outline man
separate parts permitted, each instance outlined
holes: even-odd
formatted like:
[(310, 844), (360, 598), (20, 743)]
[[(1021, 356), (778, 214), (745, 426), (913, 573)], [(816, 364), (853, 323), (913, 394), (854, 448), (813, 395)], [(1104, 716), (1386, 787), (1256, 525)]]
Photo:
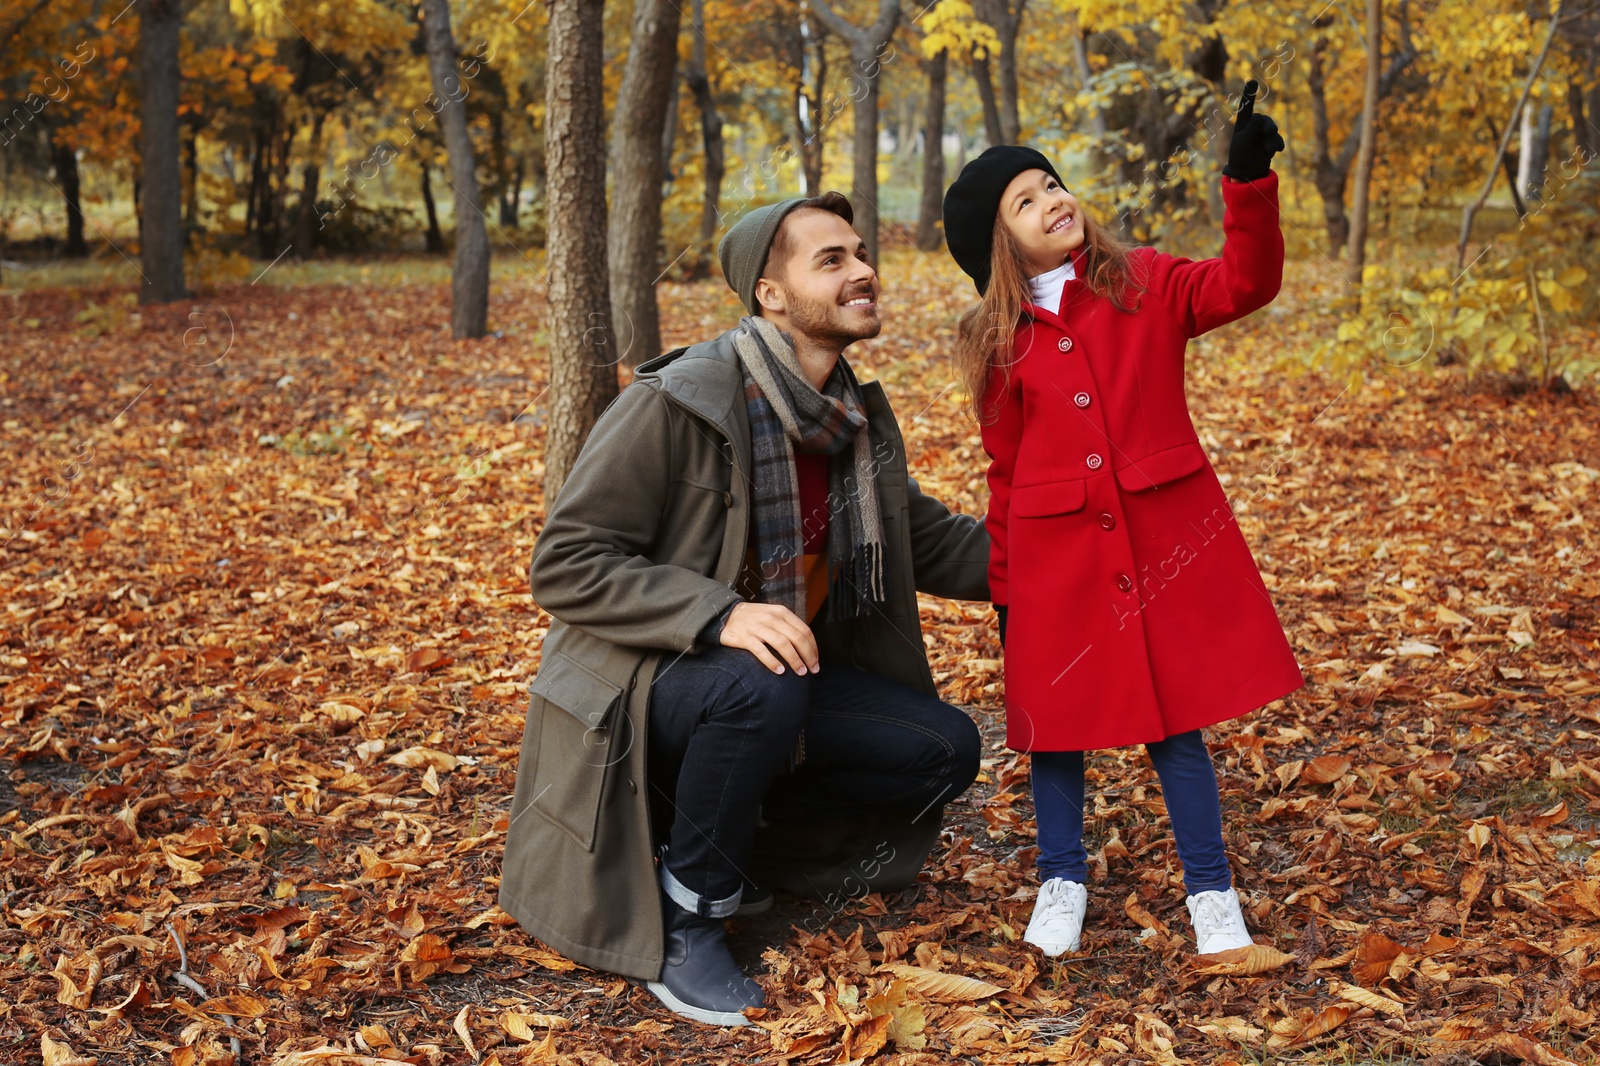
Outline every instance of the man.
[(500, 904), (531, 933), (580, 963), (640, 978), (672, 1011), (709, 1024), (739, 1025), (765, 995), (735, 964), (724, 940), (723, 919), (769, 906), (771, 887), (846, 895), (911, 883), (937, 836), (943, 804), (963, 792), (976, 776), (981, 741), (971, 719), (937, 698), (921, 640), (915, 593), (986, 600), (989, 539), (980, 520), (952, 514), (908, 478), (901, 436), (879, 385), (859, 385), (842, 353), (852, 342), (879, 334), (878, 282), (844, 196), (830, 193), (753, 210), (732, 227), (718, 248), (724, 276), (752, 314), (723, 336), (651, 360), (598, 422), (538, 536), (530, 572), (534, 597), (553, 616), (527, 717), (500, 890)]

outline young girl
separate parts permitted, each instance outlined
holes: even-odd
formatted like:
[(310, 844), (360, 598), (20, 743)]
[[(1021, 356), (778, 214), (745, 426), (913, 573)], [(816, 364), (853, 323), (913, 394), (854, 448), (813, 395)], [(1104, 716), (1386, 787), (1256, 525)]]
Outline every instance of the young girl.
[(989, 467), (990, 582), (1005, 650), (1008, 745), (1031, 753), (1041, 886), (1025, 939), (1052, 956), (1078, 949), (1086, 907), (1083, 752), (1143, 742), (1159, 775), (1183, 871), (1199, 954), (1251, 944), (1225, 853), (1216, 776), (1200, 728), (1249, 712), (1298, 688), (1304, 681), (1222, 488), (1199, 443), (1185, 400), (1183, 368), (1187, 340), (1269, 304), (1280, 288), (1283, 248), (1271, 155), (1284, 147), (1272, 119), (1253, 113), (1254, 82), (1247, 86), (1222, 180), (1225, 242), (1222, 257), (1196, 262), (1121, 244), (1094, 225), (1043, 155), (1025, 146), (995, 146), (967, 165), (944, 199), (945, 230), (951, 254), (975, 282), (983, 301), (962, 318), (957, 358), (977, 408)]

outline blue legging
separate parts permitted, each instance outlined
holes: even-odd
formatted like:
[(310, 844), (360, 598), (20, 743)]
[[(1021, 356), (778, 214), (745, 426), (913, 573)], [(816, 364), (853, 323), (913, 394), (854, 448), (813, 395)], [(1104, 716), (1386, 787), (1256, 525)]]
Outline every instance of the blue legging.
[[(1145, 745), (1160, 780), (1189, 894), (1231, 888), (1232, 880), (1222, 834), (1219, 792), (1213, 764), (1200, 732), (1196, 730)], [(1041, 882), (1057, 877), (1082, 883), (1086, 878), (1088, 858), (1083, 843), (1084, 753), (1080, 751), (1049, 752), (1038, 751), (1031, 753), (1031, 776), (1038, 831), (1038, 874)]]

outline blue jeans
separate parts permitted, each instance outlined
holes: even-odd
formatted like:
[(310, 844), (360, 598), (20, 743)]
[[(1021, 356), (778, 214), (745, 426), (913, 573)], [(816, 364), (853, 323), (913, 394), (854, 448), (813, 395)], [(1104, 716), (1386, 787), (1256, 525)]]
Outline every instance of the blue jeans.
[(774, 674), (747, 651), (719, 646), (662, 663), (652, 684), (648, 716), (650, 789), (657, 839), (667, 842), (664, 884), (675, 903), (708, 917), (729, 915), (736, 908), (758, 818), (774, 822), (820, 821), (886, 807), (928, 812), (961, 794), (976, 777), (982, 743), (976, 725), (964, 712), (922, 692), (876, 675), (826, 661), (814, 675)]
[[(1183, 869), (1186, 891), (1190, 894), (1231, 888), (1232, 879), (1222, 834), (1219, 792), (1211, 758), (1198, 729), (1145, 745), (1158, 774)], [(1088, 857), (1083, 844), (1084, 752), (1032, 752), (1032, 783), (1038, 831), (1038, 874), (1041, 882), (1056, 877), (1081, 883), (1086, 879)]]
[[(1213, 762), (1198, 729), (1144, 745), (1160, 779), (1188, 894), (1232, 888), (1232, 878), (1222, 835), (1220, 800)], [(1041, 882), (1057, 877), (1082, 883), (1086, 879), (1088, 859), (1083, 843), (1084, 755), (1082, 751), (1031, 752), (1031, 780), (1035, 806), (1039, 852), (1036, 868)], [(1000, 635), (1004, 643), (1006, 610), (998, 607)]]

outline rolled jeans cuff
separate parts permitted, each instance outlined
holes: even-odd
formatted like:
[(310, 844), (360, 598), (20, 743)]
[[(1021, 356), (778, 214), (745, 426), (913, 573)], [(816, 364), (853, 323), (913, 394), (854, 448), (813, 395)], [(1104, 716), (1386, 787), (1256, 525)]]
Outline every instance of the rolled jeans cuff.
[(684, 885), (672, 874), (664, 860), (661, 864), (661, 883), (663, 891), (676, 905), (703, 918), (725, 918), (734, 915), (741, 902), (742, 884), (729, 896), (720, 900), (707, 900)]

